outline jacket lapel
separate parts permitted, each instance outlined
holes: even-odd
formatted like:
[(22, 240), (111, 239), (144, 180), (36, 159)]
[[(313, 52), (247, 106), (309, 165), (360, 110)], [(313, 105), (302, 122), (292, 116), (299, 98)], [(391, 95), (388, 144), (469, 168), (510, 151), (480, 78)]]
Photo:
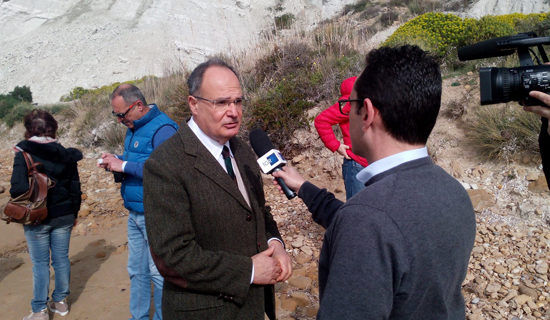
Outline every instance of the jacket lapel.
[[(220, 165), (218, 162), (200, 141), (187, 125), (185, 122), (178, 133), (183, 141), (183, 147), (186, 154), (195, 158), (195, 164), (194, 169), (198, 171), (208, 179), (212, 181), (234, 198), (247, 210), (251, 210), (239, 190), (237, 185)], [(200, 184), (200, 181), (195, 182)], [(239, 169), (241, 168), (239, 164)]]

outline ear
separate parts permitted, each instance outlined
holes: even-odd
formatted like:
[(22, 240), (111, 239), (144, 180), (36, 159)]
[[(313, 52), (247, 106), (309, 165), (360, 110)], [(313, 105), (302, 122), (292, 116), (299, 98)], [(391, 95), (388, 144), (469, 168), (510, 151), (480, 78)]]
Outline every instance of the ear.
[(378, 113), (378, 109), (376, 109), (369, 98), (365, 98), (363, 102), (364, 104), (364, 108), (362, 108), (361, 116), (362, 118), (364, 128), (367, 128), (371, 126), (374, 121), (375, 117)]
[(144, 108), (145, 106), (141, 100), (139, 100), (136, 106), (138, 109), (139, 107), (139, 112), (143, 112), (145, 108)]
[(196, 115), (197, 113), (197, 99), (190, 95), (188, 97), (188, 103), (190, 110), (193, 115)]

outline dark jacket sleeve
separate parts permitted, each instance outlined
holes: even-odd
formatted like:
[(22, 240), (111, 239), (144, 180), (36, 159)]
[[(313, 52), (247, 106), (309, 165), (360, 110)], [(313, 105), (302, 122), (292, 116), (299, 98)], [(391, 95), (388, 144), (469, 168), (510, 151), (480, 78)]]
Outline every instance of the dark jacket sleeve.
[(25, 193), (29, 189), (28, 172), (27, 166), (22, 153), (17, 151), (14, 158), (13, 169), (11, 179), (11, 183), (10, 194), (12, 198), (14, 198)]
[(70, 182), (69, 195), (70, 193), (72, 209), (75, 216), (76, 218), (80, 209), (82, 198), (81, 185), (79, 177), (79, 175), (76, 163), (74, 165), (73, 173)]
[(341, 201), (335, 198), (334, 194), (330, 193), (325, 189), (321, 189), (311, 183), (306, 181), (298, 191), (298, 195), (306, 205), (311, 213), (314, 221), (322, 226), (326, 229), (329, 227), (336, 212), (344, 203)]
[(542, 123), (541, 130), (539, 136), (539, 144), (542, 162), (543, 167), (543, 171), (545, 175), (548, 184), (550, 187), (550, 136), (547, 131), (548, 127), (548, 119), (542, 117)]

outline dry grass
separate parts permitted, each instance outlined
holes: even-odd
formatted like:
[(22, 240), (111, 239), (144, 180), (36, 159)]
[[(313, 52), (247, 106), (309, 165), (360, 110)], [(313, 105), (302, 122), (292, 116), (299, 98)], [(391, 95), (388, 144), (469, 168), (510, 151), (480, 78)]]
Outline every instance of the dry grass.
[(540, 130), (540, 118), (533, 114), (524, 111), (515, 103), (504, 105), (500, 105), (482, 106), (476, 109), (471, 120), (466, 125), (466, 134), (481, 156), (487, 159), (503, 160), (507, 161), (511, 159), (513, 154), (521, 152), (537, 155), (539, 151), (538, 140), (538, 134)]
[(188, 89), (186, 83), (188, 73), (182, 69), (177, 70), (172, 70), (168, 76), (159, 78), (155, 77), (146, 78), (142, 85), (139, 86), (149, 103), (156, 103), (160, 109), (169, 115), (175, 121), (179, 123), (189, 117), (190, 113), (187, 104)]

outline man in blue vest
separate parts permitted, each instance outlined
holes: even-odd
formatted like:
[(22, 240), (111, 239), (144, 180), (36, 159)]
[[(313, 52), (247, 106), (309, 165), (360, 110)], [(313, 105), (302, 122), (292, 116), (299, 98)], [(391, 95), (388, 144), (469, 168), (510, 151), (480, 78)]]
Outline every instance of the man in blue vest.
[(153, 150), (178, 131), (178, 125), (164, 113), (154, 104), (148, 105), (141, 91), (135, 86), (128, 84), (122, 84), (116, 88), (110, 96), (112, 111), (118, 122), (128, 127), (125, 138), (123, 155), (115, 155), (108, 153), (103, 153), (97, 166), (118, 173), (122, 173), (121, 193), (124, 200), (125, 207), (129, 210), (128, 227), (128, 271), (131, 283), (130, 290), (130, 304), (131, 320), (149, 319), (149, 312), (151, 293), (151, 280), (154, 285), (154, 293), (155, 313), (153, 319), (158, 320), (162, 319), (162, 300), (163, 278), (159, 273), (152, 259), (145, 227), (143, 199), (143, 167)]

